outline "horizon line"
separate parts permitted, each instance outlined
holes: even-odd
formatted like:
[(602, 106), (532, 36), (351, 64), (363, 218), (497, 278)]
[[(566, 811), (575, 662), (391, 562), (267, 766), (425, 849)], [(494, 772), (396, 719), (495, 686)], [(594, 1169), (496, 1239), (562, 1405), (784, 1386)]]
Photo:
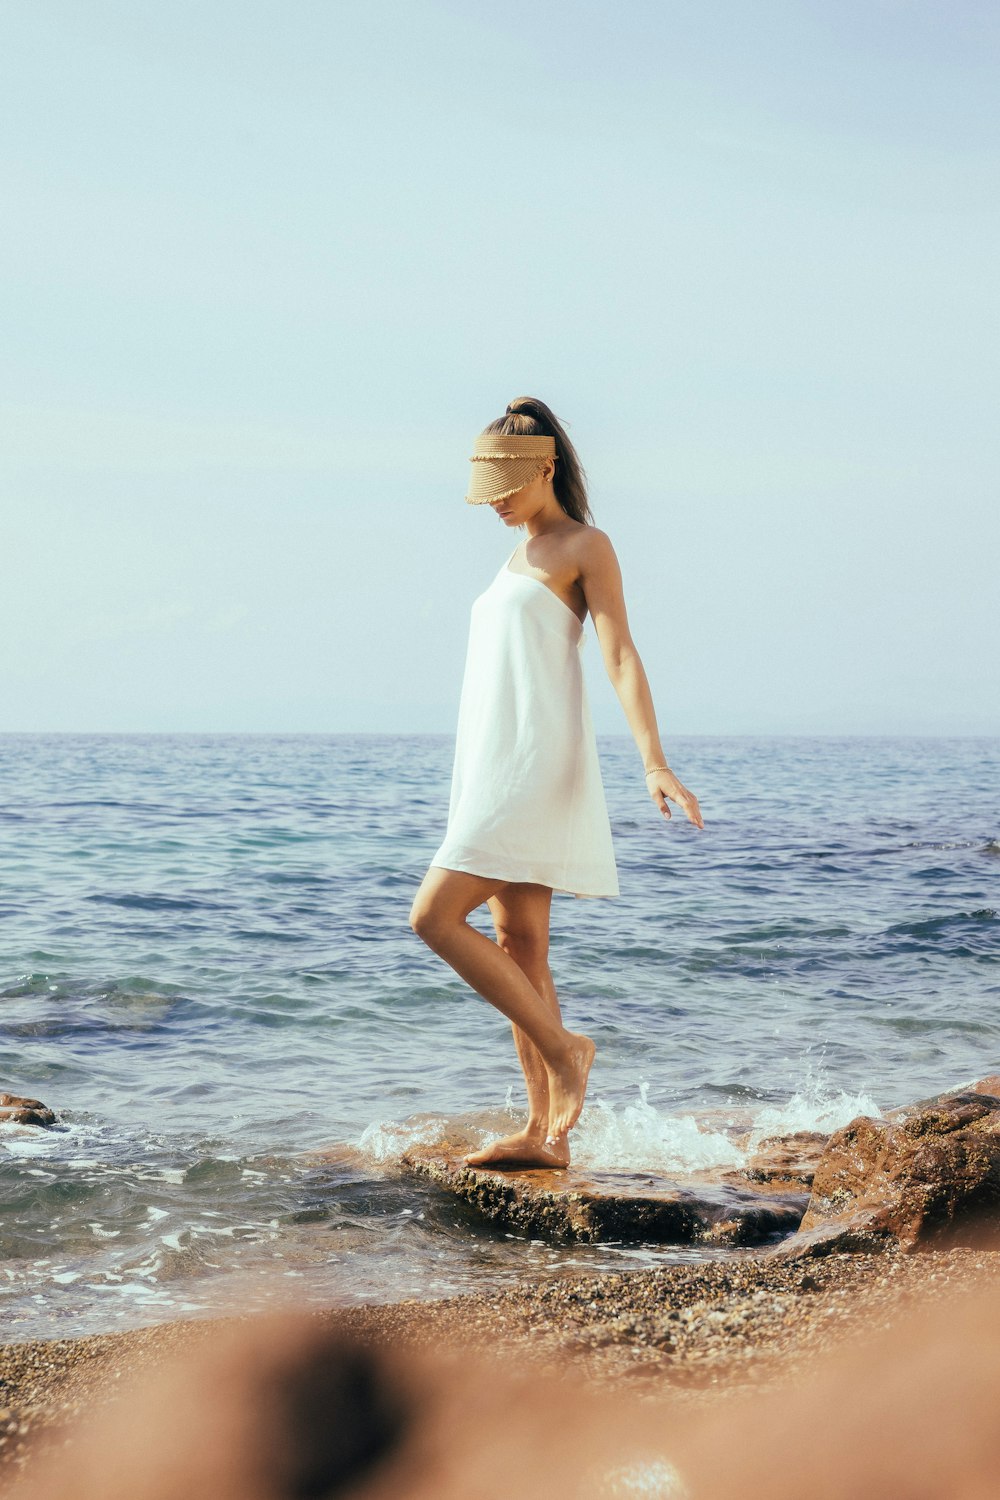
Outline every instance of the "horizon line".
[[(53, 737), (130, 738), (246, 738), (305, 737), (324, 738), (454, 738), (456, 730), (237, 730), (208, 729), (200, 730), (128, 730), (60, 729), (18, 730), (0, 729), (0, 739)], [(992, 730), (781, 730), (675, 731), (668, 739), (931, 739), (1000, 739), (1000, 729)], [(632, 737), (628, 731), (596, 731), (597, 739), (619, 739), (631, 743)]]

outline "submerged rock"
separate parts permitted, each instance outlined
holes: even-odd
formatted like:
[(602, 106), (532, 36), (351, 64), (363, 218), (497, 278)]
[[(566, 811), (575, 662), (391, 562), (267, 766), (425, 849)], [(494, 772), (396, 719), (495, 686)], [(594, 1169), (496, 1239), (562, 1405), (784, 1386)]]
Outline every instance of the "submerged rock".
[(975, 1247), (1000, 1238), (1000, 1077), (994, 1075), (964, 1089), (890, 1112), (883, 1120), (860, 1117), (832, 1135), (816, 1169), (809, 1204), (800, 1228), (776, 1253), (796, 1257), (847, 1251), (866, 1252), (895, 1249)]
[(0, 1092), (0, 1122), (46, 1127), (54, 1123), (56, 1119), (55, 1113), (39, 1100), (22, 1097)]
[(403, 1169), (426, 1178), (473, 1207), (488, 1220), (547, 1239), (593, 1243), (619, 1241), (676, 1244), (708, 1243), (723, 1246), (761, 1245), (790, 1234), (798, 1226), (808, 1200), (806, 1192), (755, 1191), (726, 1182), (690, 1178), (681, 1183), (655, 1174), (536, 1169), (516, 1171), (467, 1166), (462, 1157), (471, 1143), (445, 1140), (429, 1145), (413, 1146), (402, 1158)]
[(756, 1184), (759, 1188), (780, 1191), (810, 1191), (817, 1165), (830, 1138), (827, 1133), (802, 1131), (785, 1136), (768, 1137), (760, 1141), (744, 1166), (726, 1175), (730, 1180)]

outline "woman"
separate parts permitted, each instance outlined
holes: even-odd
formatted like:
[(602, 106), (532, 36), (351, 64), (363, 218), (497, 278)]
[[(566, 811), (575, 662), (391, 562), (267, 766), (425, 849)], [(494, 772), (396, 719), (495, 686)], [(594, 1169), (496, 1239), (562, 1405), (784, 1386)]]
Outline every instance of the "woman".
[[(582, 468), (567, 435), (550, 409), (535, 398), (519, 398), (476, 439), (468, 503), (489, 504), (507, 528), (523, 527), (528, 534), (474, 604), (460, 708), (447, 833), (416, 895), (409, 920), (415, 932), (482, 996), (510, 1019), (528, 1094), (528, 1120), (521, 1130), (465, 1158), (473, 1166), (566, 1167), (570, 1160), (568, 1134), (580, 1115), (595, 1048), (590, 1038), (565, 1029), (548, 963), (550, 905), (553, 888), (582, 896), (618, 896), (617, 873), (594, 735), (578, 652), (587, 613), (592, 617), (605, 665), (643, 759), (649, 793), (667, 819), (673, 800), (698, 828), (704, 827), (697, 801), (666, 765), (647, 679), (629, 632), (618, 563), (608, 536), (593, 526)], [(496, 930), (496, 943), (469, 925), (466, 918), (486, 901)]]

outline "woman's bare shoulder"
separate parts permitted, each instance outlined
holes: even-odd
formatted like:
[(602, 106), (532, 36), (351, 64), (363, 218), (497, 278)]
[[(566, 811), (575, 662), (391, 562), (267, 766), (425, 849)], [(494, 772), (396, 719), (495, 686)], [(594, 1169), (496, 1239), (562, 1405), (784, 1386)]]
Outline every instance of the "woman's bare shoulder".
[(606, 532), (590, 524), (581, 528), (574, 538), (576, 557), (581, 569), (592, 570), (609, 565), (617, 557), (610, 538)]

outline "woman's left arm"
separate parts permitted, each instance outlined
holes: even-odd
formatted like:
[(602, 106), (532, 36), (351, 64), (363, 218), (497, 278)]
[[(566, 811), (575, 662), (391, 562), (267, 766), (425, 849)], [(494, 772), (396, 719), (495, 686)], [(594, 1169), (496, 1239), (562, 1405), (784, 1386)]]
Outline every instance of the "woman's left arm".
[(579, 579), (594, 625), (607, 674), (614, 687), (646, 769), (646, 785), (665, 818), (671, 818), (668, 799), (679, 805), (696, 828), (704, 828), (703, 818), (697, 800), (668, 767), (659, 736), (654, 707), (646, 673), (629, 630), (620, 568), (611, 541), (604, 532), (590, 527), (581, 551)]

